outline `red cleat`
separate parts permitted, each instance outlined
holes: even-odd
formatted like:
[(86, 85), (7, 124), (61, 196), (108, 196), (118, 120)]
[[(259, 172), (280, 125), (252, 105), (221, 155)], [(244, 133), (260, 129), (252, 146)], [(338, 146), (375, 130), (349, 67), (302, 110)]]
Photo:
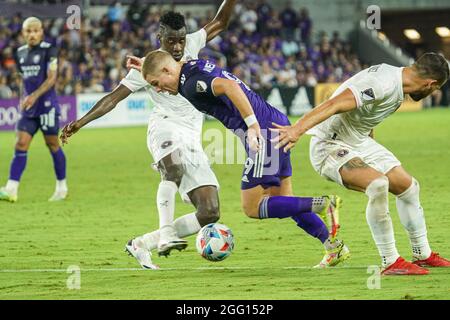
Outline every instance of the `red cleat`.
[(380, 273), (383, 275), (425, 275), (429, 273), (430, 272), (426, 269), (414, 264), (404, 260), (401, 256), (395, 262), (386, 268)]
[(419, 260), (413, 261), (413, 264), (423, 267), (450, 267), (450, 261), (444, 258), (440, 257), (438, 253), (434, 252), (432, 252), (429, 258), (428, 258), (424, 260)]

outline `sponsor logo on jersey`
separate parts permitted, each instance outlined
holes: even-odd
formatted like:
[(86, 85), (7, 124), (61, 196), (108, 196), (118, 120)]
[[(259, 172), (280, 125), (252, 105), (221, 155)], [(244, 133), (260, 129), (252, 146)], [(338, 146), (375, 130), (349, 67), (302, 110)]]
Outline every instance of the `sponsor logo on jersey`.
[(366, 101), (370, 101), (375, 100), (375, 96), (372, 87), (361, 92), (362, 98), (362, 100)]
[(207, 84), (203, 81), (199, 80), (198, 82), (197, 80), (196, 91), (199, 93), (206, 92), (207, 88), (208, 88)]
[(39, 65), (34, 65), (30, 66), (22, 66), (23, 76), (24, 79), (35, 76), (39, 76), (38, 75), (41, 69), (41, 66)]

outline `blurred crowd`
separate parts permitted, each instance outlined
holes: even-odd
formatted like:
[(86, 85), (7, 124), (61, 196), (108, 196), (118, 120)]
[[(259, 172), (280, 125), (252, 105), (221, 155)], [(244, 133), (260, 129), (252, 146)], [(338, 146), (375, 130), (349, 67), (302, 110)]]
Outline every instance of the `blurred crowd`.
[[(201, 53), (200, 57), (212, 60), (236, 74), (255, 89), (270, 88), (274, 86), (284, 86), (293, 87), (301, 85), (313, 86), (319, 83), (344, 81), (364, 67), (352, 50), (350, 44), (341, 38), (338, 32), (328, 35), (319, 31), (313, 31), (313, 23), (306, 8), (294, 8), (288, 3), (282, 10), (276, 10), (264, 0), (237, 4), (235, 13), (227, 31), (211, 41)], [(127, 73), (124, 62), (127, 54), (142, 56), (147, 52), (160, 46), (156, 36), (162, 11), (157, 7), (144, 7), (137, 1), (127, 8), (117, 3), (109, 7), (107, 13), (97, 20), (84, 17), (80, 30), (68, 30), (63, 19), (44, 20), (45, 39), (59, 48), (59, 73), (56, 88), (60, 95), (111, 91)], [(18, 14), (11, 18), (0, 18), (0, 98), (17, 97), (20, 78), (17, 74), (13, 57), (15, 49), (25, 43), (20, 33), (23, 17)], [(188, 32), (194, 32), (212, 20), (216, 12), (211, 10), (202, 16), (196, 16), (189, 12), (185, 12), (186, 21)]]

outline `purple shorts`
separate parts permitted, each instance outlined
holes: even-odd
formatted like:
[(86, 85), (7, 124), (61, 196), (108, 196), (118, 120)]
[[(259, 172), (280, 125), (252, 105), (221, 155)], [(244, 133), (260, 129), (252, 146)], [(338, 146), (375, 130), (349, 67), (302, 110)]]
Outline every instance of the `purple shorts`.
[(289, 150), (286, 154), (282, 149), (275, 150), (276, 143), (269, 142), (273, 135), (272, 132), (263, 130), (262, 133), (265, 138), (264, 151), (257, 154), (249, 149), (247, 143), (245, 143), (245, 148), (248, 156), (244, 166), (242, 177), (241, 186), (242, 191), (261, 185), (264, 189), (275, 186), (280, 186), (282, 177), (292, 177), (292, 169)]
[(24, 131), (28, 133), (33, 137), (40, 128), (44, 135), (58, 135), (59, 129), (59, 116), (53, 108), (49, 113), (42, 114), (38, 117), (32, 117), (32, 118), (22, 115), (21, 119), (17, 122), (16, 130), (20, 131)]

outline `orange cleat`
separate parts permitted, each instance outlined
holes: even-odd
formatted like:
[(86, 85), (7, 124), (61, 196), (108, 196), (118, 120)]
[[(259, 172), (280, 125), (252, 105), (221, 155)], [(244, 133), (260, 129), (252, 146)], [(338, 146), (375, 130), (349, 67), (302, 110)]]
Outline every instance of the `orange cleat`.
[(411, 262), (414, 264), (423, 267), (450, 267), (450, 261), (444, 258), (439, 256), (439, 254), (440, 253), (432, 252), (429, 258), (428, 258), (424, 260), (418, 260)]
[(395, 262), (386, 268), (380, 273), (383, 275), (425, 275), (429, 273), (429, 271), (428, 270), (410, 262), (406, 261), (401, 257), (399, 257)]

